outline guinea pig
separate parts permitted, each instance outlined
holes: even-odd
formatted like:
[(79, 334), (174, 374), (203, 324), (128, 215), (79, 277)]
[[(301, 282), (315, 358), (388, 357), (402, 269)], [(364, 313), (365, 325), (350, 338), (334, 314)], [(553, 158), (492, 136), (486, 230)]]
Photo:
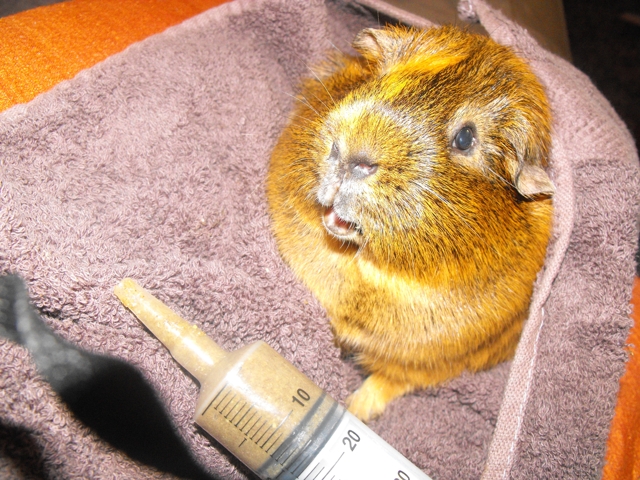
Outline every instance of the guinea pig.
[(328, 313), (337, 343), (370, 375), (347, 401), (350, 411), (364, 421), (381, 414), (390, 400), (417, 389), (437, 385), (465, 371), (481, 371), (513, 356), (528, 309), (535, 279), (543, 263), (551, 229), (553, 184), (545, 169), (550, 148), (551, 111), (543, 88), (527, 64), (510, 49), (484, 37), (450, 26), (419, 29), (391, 26), (380, 29), (364, 29), (352, 43), (359, 56), (335, 53), (302, 82), (297, 105), (273, 152), (266, 187), (273, 232), (282, 257), (319, 300)]

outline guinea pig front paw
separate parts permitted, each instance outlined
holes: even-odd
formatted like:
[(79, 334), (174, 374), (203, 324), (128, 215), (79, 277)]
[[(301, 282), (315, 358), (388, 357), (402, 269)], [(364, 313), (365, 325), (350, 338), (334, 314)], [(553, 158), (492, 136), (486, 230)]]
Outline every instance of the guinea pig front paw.
[(371, 374), (363, 383), (360, 388), (347, 398), (347, 402), (348, 410), (363, 422), (370, 421), (382, 414), (389, 402), (398, 397), (412, 390), (410, 385), (394, 382), (381, 375), (375, 374)]

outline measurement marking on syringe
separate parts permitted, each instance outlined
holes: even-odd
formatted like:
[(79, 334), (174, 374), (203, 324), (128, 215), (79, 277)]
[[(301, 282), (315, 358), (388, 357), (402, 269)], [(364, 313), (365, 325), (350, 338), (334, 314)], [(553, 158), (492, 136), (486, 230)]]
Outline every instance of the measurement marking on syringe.
[[(231, 413), (237, 404), (237, 402), (234, 402), (235, 398), (235, 394), (224, 406), (220, 411), (219, 413), (225, 417), (228, 420)], [(225, 412), (226, 409), (226, 414)]]
[(253, 403), (247, 408), (248, 404), (240, 399), (236, 400), (238, 394), (234, 393), (232, 389), (228, 389), (226, 383), (201, 414), (204, 415), (212, 405), (219, 414), (242, 432), (247, 437), (241, 441), (240, 446), (248, 439), (252, 440), (256, 445), (267, 453), (277, 445), (283, 434), (276, 435), (294, 410), (290, 411), (275, 429), (268, 424), (270, 418), (264, 418), (258, 411)]
[(231, 402), (236, 398), (237, 394), (234, 394), (225, 405), (219, 412), (221, 414), (223, 414), (224, 411)]
[(232, 390), (230, 390), (225, 393), (225, 394), (214, 407), (217, 410), (219, 407), (226, 399), (232, 392)]
[[(298, 444), (289, 437), (289, 432), (285, 427), (297, 410), (293, 407), (284, 418), (279, 416), (274, 417), (268, 412), (262, 412), (257, 405), (248, 403), (242, 394), (226, 384), (204, 410), (203, 415), (211, 406), (223, 418), (237, 429), (244, 436), (237, 444), (240, 449), (249, 440), (269, 456), (275, 463), (280, 465), (292, 475), (299, 475), (311, 461), (310, 455), (302, 453), (308, 446)], [(330, 466), (321, 461), (315, 465), (312, 471), (305, 476), (305, 480), (338, 480), (341, 476), (336, 469), (342, 458), (341, 456)], [(312, 416), (321, 403), (321, 397), (306, 411), (303, 423)], [(277, 419), (281, 420), (275, 425)]]
[[(278, 436), (271, 445), (271, 446), (266, 449), (265, 452), (271, 455), (270, 450), (277, 444), (279, 439), (282, 437), (283, 433), (280, 433)], [(266, 446), (266, 443), (265, 444)]]
[(268, 426), (268, 427), (256, 441), (255, 439), (255, 442), (258, 446), (263, 437), (271, 430), (272, 426)]
[(241, 400), (237, 400), (225, 416), (225, 419), (229, 420), (230, 423), (233, 423), (233, 421), (237, 415), (242, 409), (246, 403), (243, 403), (239, 410), (231, 418), (231, 416), (234, 412), (235, 408), (241, 403)]
[[(250, 431), (250, 429), (246, 432), (244, 432), (244, 430), (251, 421), (256, 415), (257, 414), (257, 410), (253, 412), (253, 413), (248, 419), (246, 423), (241, 427), (239, 427), (240, 431), (246, 434)], [(241, 421), (240, 420), (236, 426), (237, 428), (238, 426)], [(253, 407), (254, 406), (250, 407), (253, 408)]]
[[(282, 426), (290, 416), (292, 414), (293, 410), (291, 410), (271, 434), (260, 447), (261, 447), (263, 450), (265, 446)], [(264, 451), (268, 453), (268, 449)], [(257, 440), (259, 441), (255, 443), (257, 443), (261, 440)]]
[[(258, 417), (256, 420), (247, 431), (245, 434), (248, 436), (249, 434), (255, 426), (256, 425), (259, 423), (262, 418), (263, 417), (259, 416)], [(255, 415), (255, 414), (251, 417), (253, 418)], [(257, 414), (257, 411), (256, 412)]]
[[(266, 424), (267, 423), (267, 419), (265, 419), (258, 429), (253, 435), (251, 438), (252, 442), (256, 436), (262, 429)], [(257, 420), (259, 421), (262, 417), (261, 417)]]
[[(211, 401), (204, 410), (200, 416), (204, 416), (209, 408), (212, 406), (221, 394), (226, 388), (227, 384), (225, 384), (222, 388)], [(227, 392), (224, 398), (223, 397), (223, 401), (226, 396), (231, 392)], [(213, 408), (217, 410), (216, 406)]]
[[(238, 426), (247, 415), (253, 408), (253, 406), (252, 404), (249, 408), (242, 416), (238, 421), (238, 422), (233, 425), (238, 428)], [(241, 429), (240, 429), (241, 431), (243, 430)], [(235, 420), (235, 417), (234, 418)], [(233, 423), (233, 420), (232, 421)]]
[[(258, 474), (265, 478), (281, 480), (297, 478), (311, 480), (355, 480), (351, 478), (342, 478), (335, 465), (327, 465), (326, 460), (337, 458), (332, 455), (324, 461), (316, 455), (322, 450), (333, 435), (338, 424), (344, 413), (337, 403), (332, 404), (328, 412), (323, 412), (324, 417), (318, 425), (313, 425), (315, 432), (323, 432), (318, 436), (307, 436), (306, 430), (311, 422), (317, 418), (318, 413), (327, 402), (326, 395), (323, 394), (305, 407), (304, 416), (291, 431), (283, 426), (277, 433), (270, 430), (271, 441), (267, 438), (262, 444), (271, 458), (259, 469)], [(300, 412), (295, 404), (291, 412), (291, 416), (285, 423), (291, 423), (291, 418)], [(303, 401), (309, 400), (299, 392)], [(275, 476), (271, 471), (278, 472)], [(299, 403), (295, 399), (292, 403)]]
[[(275, 460), (282, 465), (285, 465), (293, 454), (296, 453), (297, 450), (296, 449), (292, 449), (289, 453), (289, 455), (283, 460), (281, 460), (282, 453), (278, 458), (275, 459)], [(286, 453), (286, 449), (283, 453), (283, 454)]]
[[(306, 478), (305, 476), (305, 480), (309, 480), (310, 478), (310, 477), (320, 465), (321, 464), (317, 464), (307, 476)], [(315, 480), (320, 473), (324, 470), (324, 468), (323, 466), (320, 470), (311, 480)]]
[(300, 457), (288, 466), (288, 470), (294, 475), (296, 476), (296, 477), (300, 475), (305, 468), (305, 459), (304, 457)]
[[(332, 466), (322, 480), (328, 479), (327, 478), (329, 474), (338, 463), (341, 459), (344, 454), (344, 452), (342, 452), (340, 456)], [(334, 476), (335, 478), (335, 475)]]
[[(266, 419), (259, 428), (253, 435), (250, 439), (259, 447), (271, 456), (270, 451), (278, 442), (284, 433), (281, 433), (276, 437), (268, 448), (265, 448), (274, 436), (281, 428), (292, 413), (293, 411), (292, 409), (287, 415), (266, 439), (261, 445), (260, 442), (264, 437), (271, 429), (273, 427), (268, 427), (262, 434), (259, 438), (254, 440), (254, 438), (262, 429), (266, 423)], [(260, 421), (262, 417), (259, 417), (249, 431), (245, 432), (240, 431), (245, 434), (245, 437), (239, 445), (239, 447), (243, 445), (246, 441), (249, 433), (254, 426)], [(247, 411), (245, 415), (249, 412)], [(252, 406), (250, 409), (254, 407)]]
[(229, 420), (232, 424), (236, 418), (245, 407), (246, 406), (246, 402), (244, 402), (240, 408), (233, 417)]

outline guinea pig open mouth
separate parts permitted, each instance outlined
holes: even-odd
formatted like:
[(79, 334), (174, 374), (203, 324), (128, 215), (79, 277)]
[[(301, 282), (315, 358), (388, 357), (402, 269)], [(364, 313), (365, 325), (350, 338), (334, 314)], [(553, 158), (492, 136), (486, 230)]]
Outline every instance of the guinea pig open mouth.
[(358, 225), (342, 218), (334, 211), (333, 207), (327, 207), (323, 216), (323, 223), (328, 232), (341, 240), (350, 241), (356, 240), (360, 233), (360, 229)]

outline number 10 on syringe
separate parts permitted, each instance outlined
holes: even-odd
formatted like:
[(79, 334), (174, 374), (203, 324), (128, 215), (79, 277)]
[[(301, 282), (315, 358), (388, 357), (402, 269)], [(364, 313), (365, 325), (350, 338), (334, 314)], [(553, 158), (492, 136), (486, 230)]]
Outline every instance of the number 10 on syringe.
[(174, 358), (200, 382), (201, 387), (195, 413), (195, 421), (261, 478), (267, 480), (430, 480), (427, 476), (335, 401), (264, 342), (257, 342), (230, 353), (223, 350), (197, 327), (188, 323), (131, 280), (125, 279), (115, 288), (116, 294), (171, 352)]

